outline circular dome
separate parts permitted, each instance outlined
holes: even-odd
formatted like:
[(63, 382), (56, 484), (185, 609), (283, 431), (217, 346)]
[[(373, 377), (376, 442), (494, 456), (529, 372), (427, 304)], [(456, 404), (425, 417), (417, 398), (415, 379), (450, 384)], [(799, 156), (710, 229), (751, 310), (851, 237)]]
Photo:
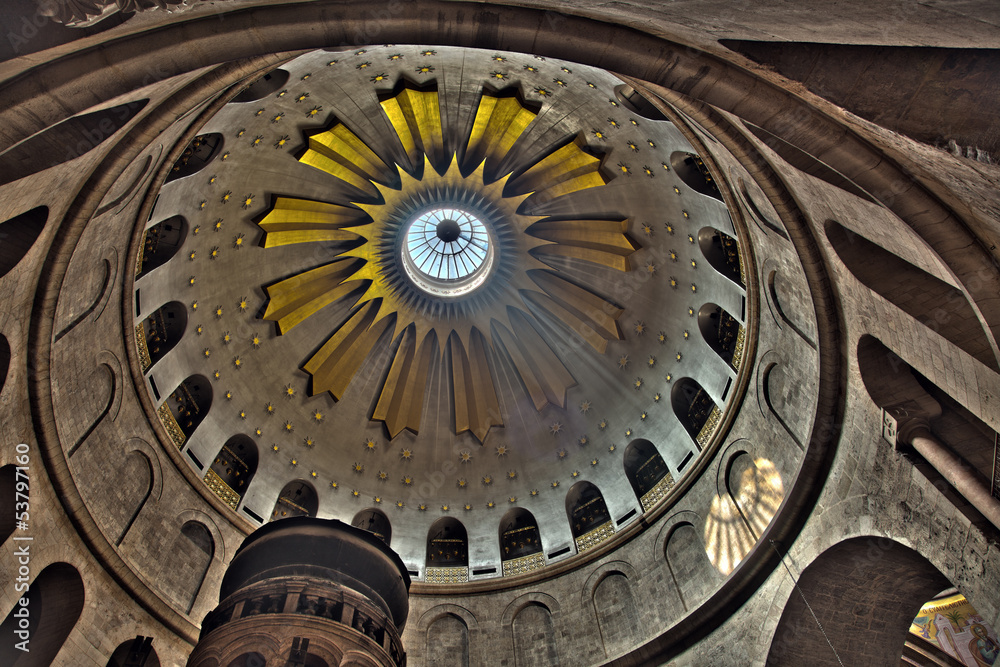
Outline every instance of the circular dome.
[(483, 222), (471, 212), (455, 208), (441, 207), (423, 212), (410, 223), (405, 233), (401, 253), (404, 270), (417, 287), (431, 295), (449, 298), (462, 296), (480, 287), (488, 277), (493, 264), (494, 246), (490, 240), (489, 233)]
[[(364, 509), (386, 507), (392, 542), (415, 582), (452, 583), (535, 572), (603, 545), (686, 486), (680, 483), (717, 441), (742, 393), (743, 360), (755, 344), (740, 232), (721, 197), (692, 188), (672, 166), (671, 155), (699, 151), (673, 121), (649, 119), (622, 106), (613, 92), (623, 81), (606, 71), (522, 54), (397, 45), (368, 47), (345, 53), (311, 52), (285, 63), (288, 87), (258, 102), (225, 104), (196, 133), (222, 136), (220, 154), (200, 171), (165, 183), (136, 241), (137, 277), (126, 307), (134, 310), (139, 363), (163, 437), (212, 494), (253, 525), (268, 517), (318, 516), (347, 522)], [(701, 327), (698, 316), (708, 302), (719, 309), (714, 328)], [(497, 535), (505, 511), (516, 509), (522, 525)], [(644, 441), (642, 465), (625, 465), (630, 444)], [(344, 99), (341, 90), (371, 90), (375, 93)], [(711, 229), (711, 258), (698, 241)], [(186, 311), (186, 326), (177, 326), (177, 303)], [(223, 446), (240, 433), (243, 450)]]

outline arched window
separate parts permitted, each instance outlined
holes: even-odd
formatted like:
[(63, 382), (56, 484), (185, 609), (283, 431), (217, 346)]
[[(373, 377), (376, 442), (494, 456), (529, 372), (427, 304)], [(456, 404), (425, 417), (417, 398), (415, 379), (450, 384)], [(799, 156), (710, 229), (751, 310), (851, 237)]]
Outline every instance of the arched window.
[(31, 248), (45, 226), (48, 216), (48, 208), (44, 206), (39, 206), (0, 223), (0, 237), (3, 241), (0, 245), (0, 278), (5, 275), (18, 264)]
[(698, 382), (690, 378), (683, 378), (676, 383), (671, 392), (671, 402), (675, 414), (689, 434), (697, 443), (699, 450), (706, 446), (721, 418), (721, 412), (707, 392), (701, 386)]
[(387, 545), (390, 545), (391, 535), (391, 525), (387, 516), (380, 510), (373, 508), (367, 508), (357, 513), (352, 520), (351, 525), (362, 529), (372, 533)]
[(449, 583), (468, 580), (468, 541), (466, 529), (458, 520), (446, 517), (437, 520), (428, 531), (425, 581), (436, 583)]
[(698, 313), (698, 324), (703, 337), (708, 344), (724, 361), (735, 369), (739, 369), (742, 359), (745, 342), (744, 331), (739, 321), (721, 307), (713, 303), (707, 303), (701, 307)]
[(294, 480), (283, 487), (275, 504), (271, 519), (276, 520), (301, 516), (316, 517), (318, 509), (318, 496), (310, 483), (302, 480)]
[(640, 501), (644, 511), (649, 511), (667, 492), (674, 485), (674, 480), (665, 463), (652, 442), (644, 439), (637, 439), (630, 443), (626, 449), (623, 458), (624, 470), (636, 496)]
[(175, 163), (166, 179), (166, 183), (194, 174), (200, 171), (213, 159), (218, 155), (224, 144), (223, 136), (219, 133), (209, 133), (196, 136), (187, 147)]
[(152, 646), (153, 637), (136, 636), (135, 638), (122, 642), (116, 649), (107, 663), (107, 667), (160, 667), (160, 662), (156, 653)]
[[(21, 597), (28, 601), (27, 607), (16, 604), (0, 627), (0, 633), (5, 639), (0, 645), (0, 663), (6, 667), (27, 667), (52, 664), (79, 618), (84, 605), (85, 591), (82, 578), (74, 566), (60, 562), (45, 567), (30, 584), (29, 591)], [(28, 652), (17, 649), (18, 636), (14, 629), (26, 629), (31, 644), (26, 644)], [(27, 608), (27, 628), (22, 627), (21, 618), (14, 615)]]
[(531, 512), (522, 508), (513, 508), (504, 515), (500, 523), (499, 535), (504, 577), (536, 569), (544, 564), (544, 557), (537, 523)]
[(171, 217), (159, 222), (147, 229), (144, 235), (141, 253), (140, 265), (137, 273), (137, 277), (143, 276), (169, 261), (179, 250), (187, 234), (188, 226), (187, 221), (180, 215)]
[(205, 484), (235, 511), (244, 495), (257, 468), (258, 462), (258, 453), (257, 446), (249, 436), (238, 434), (228, 439), (219, 452), (204, 478)]
[(177, 446), (182, 447), (184, 442), (191, 436), (207, 414), (212, 404), (212, 390), (208, 379), (203, 376), (198, 375), (190, 377), (183, 381), (160, 407), (159, 412), (165, 427)]
[(594, 484), (584, 481), (576, 483), (570, 490), (566, 498), (566, 510), (570, 523), (573, 536), (579, 553), (598, 544), (614, 533), (614, 527), (606, 504), (600, 491)]
[(186, 328), (187, 320), (187, 311), (182, 303), (175, 301), (163, 305), (144, 320), (137, 331), (137, 341), (144, 372), (146, 372), (169, 352), (178, 343)]
[(741, 258), (737, 240), (722, 231), (709, 227), (700, 229), (698, 236), (699, 245), (705, 258), (713, 268), (721, 274), (740, 286), (745, 288)]
[(722, 197), (713, 177), (701, 157), (691, 153), (676, 151), (670, 155), (671, 168), (683, 182), (695, 191), (722, 201)]
[(287, 82), (290, 76), (289, 71), (279, 68), (265, 74), (235, 96), (231, 101), (237, 103), (245, 103), (259, 100), (271, 94), (278, 92)]

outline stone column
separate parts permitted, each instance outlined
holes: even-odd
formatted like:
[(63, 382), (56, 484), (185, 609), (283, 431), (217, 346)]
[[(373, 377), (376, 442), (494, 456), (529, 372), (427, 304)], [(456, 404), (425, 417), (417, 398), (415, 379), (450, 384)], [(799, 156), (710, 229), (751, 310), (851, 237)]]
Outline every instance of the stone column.
[(1000, 502), (990, 494), (990, 490), (977, 475), (975, 470), (935, 437), (924, 419), (911, 419), (901, 425), (896, 436), (898, 441), (910, 445), (931, 465), (974, 507), (995, 526), (1000, 530)]
[(205, 617), (198, 643), (187, 662), (189, 667), (343, 667), (354, 664), (369, 667), (404, 667), (406, 661), (400, 638), (408, 612), (409, 575), (399, 557), (373, 534), (333, 520), (298, 517), (271, 522), (250, 535), (236, 553), (222, 582), (219, 605)]

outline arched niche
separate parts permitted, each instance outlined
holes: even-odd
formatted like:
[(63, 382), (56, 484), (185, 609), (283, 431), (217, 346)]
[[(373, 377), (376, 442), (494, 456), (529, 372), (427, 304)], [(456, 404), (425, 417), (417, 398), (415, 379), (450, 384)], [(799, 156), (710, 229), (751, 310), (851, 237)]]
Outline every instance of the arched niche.
[(727, 311), (714, 303), (706, 303), (699, 310), (697, 317), (699, 328), (703, 337), (708, 344), (728, 365), (738, 370), (742, 361), (742, 354), (745, 343), (741, 323)]
[(109, 659), (106, 667), (160, 667), (160, 662), (155, 650), (152, 645), (153, 637), (137, 636), (135, 638), (124, 641), (117, 647)]
[[(83, 609), (85, 598), (84, 582), (76, 568), (66, 563), (59, 562), (50, 565), (43, 569), (31, 583), (28, 591), (21, 597), (29, 602), (26, 608), (16, 603), (0, 627), (4, 641), (0, 643), (0, 663), (6, 667), (32, 667), (52, 664), (79, 618)], [(26, 630), (30, 639), (29, 652), (20, 651), (16, 645), (20, 640), (14, 630)], [(18, 613), (27, 614), (27, 628), (23, 628)]]
[[(602, 494), (596, 485), (586, 481), (580, 481), (572, 486), (566, 497), (566, 509), (573, 537), (577, 542), (578, 550), (580, 550), (580, 539), (602, 528), (609, 527), (613, 533), (613, 527), (610, 514)], [(593, 544), (587, 544), (588, 549)]]
[(826, 222), (826, 235), (840, 260), (859, 282), (952, 343), (994, 370), (998, 370), (998, 362), (992, 351), (989, 339), (972, 305), (960, 290), (901, 258), (833, 220)]
[(710, 227), (703, 227), (698, 234), (698, 242), (703, 255), (709, 263), (716, 271), (741, 287), (745, 287), (739, 246), (736, 239), (717, 229)]
[(387, 545), (389, 545), (391, 541), (392, 528), (389, 520), (385, 513), (376, 508), (367, 508), (357, 513), (352, 520), (351, 525), (362, 529), (372, 533)]
[(426, 634), (426, 665), (447, 665), (451, 667), (470, 667), (470, 637), (469, 629), (464, 620), (457, 615), (448, 613), (443, 615), (436, 619), (428, 626)]
[(780, 474), (773, 462), (765, 458), (754, 458), (746, 452), (738, 452), (728, 462), (726, 478), (726, 490), (739, 511), (755, 539), (759, 539), (775, 515), (784, 497), (784, 489)]
[[(857, 537), (845, 540), (827, 549), (804, 568), (789, 595), (774, 633), (766, 663), (768, 667), (797, 667), (808, 664), (877, 665), (898, 665), (911, 624), (925, 602), (952, 584), (929, 560), (917, 552), (886, 537)], [(857, 635), (859, 619), (865, 623), (864, 641), (844, 641)], [(822, 647), (822, 654), (817, 653), (817, 647)]]
[(698, 382), (690, 378), (682, 378), (675, 383), (671, 391), (671, 400), (673, 411), (678, 419), (695, 442), (700, 450), (707, 444), (721, 416), (720, 412), (714, 401)]
[(191, 436), (206, 416), (211, 407), (213, 395), (211, 385), (206, 377), (199, 375), (194, 375), (182, 381), (161, 406), (160, 411), (161, 416), (165, 421), (165, 426), (179, 448)]
[(215, 493), (235, 511), (244, 495), (257, 469), (259, 454), (257, 446), (251, 438), (243, 434), (238, 434), (229, 438), (218, 453), (205, 476), (205, 482)]
[(0, 154), (0, 185), (4, 185), (82, 156), (101, 144), (137, 116), (148, 103), (149, 99), (141, 99), (75, 116), (37, 133)]
[(196, 174), (206, 167), (222, 150), (224, 143), (224, 138), (220, 133), (214, 132), (196, 136), (188, 145), (174, 164), (165, 181), (166, 183)]
[(641, 94), (631, 86), (627, 84), (620, 84), (614, 88), (615, 97), (622, 106), (632, 112), (648, 120), (661, 121), (668, 121), (669, 119), (654, 105)]
[[(501, 560), (504, 564), (504, 574), (514, 574), (519, 572), (507, 571), (511, 569), (508, 562), (527, 558), (533, 555), (542, 554), (542, 547), (538, 525), (532, 513), (524, 508), (511, 508), (502, 518), (499, 527), (499, 536)], [(539, 565), (544, 564), (544, 557), (541, 557)]]
[(14, 268), (29, 251), (43, 230), (48, 218), (48, 208), (44, 206), (39, 206), (4, 221), (0, 225), (0, 279)]
[(136, 277), (144, 276), (164, 264), (176, 255), (180, 249), (188, 232), (188, 223), (184, 217), (177, 215), (161, 221), (146, 230), (143, 238), (140, 262)]
[(153, 486), (153, 469), (147, 454), (134, 449), (125, 456), (114, 483), (116, 502), (108, 504), (106, 510), (97, 516), (105, 523), (106, 534), (114, 539), (116, 545), (121, 545), (152, 492)]
[(316, 491), (309, 482), (302, 480), (295, 480), (286, 484), (282, 489), (275, 504), (270, 521), (301, 516), (316, 517), (318, 509), (318, 497)]
[(449, 517), (444, 517), (434, 522), (428, 532), (426, 562), (427, 567), (442, 568), (440, 567), (459, 568), (468, 566), (468, 539), (466, 530), (463, 524), (457, 520)]
[(0, 540), (0, 544), (4, 543), (15, 530), (16, 524), (15, 502), (16, 498), (16, 468), (14, 463), (0, 467), (0, 504)]
[(664, 545), (664, 555), (670, 575), (679, 595), (683, 608), (687, 611), (695, 608), (710, 595), (722, 578), (719, 572), (713, 568), (702, 537), (693, 523), (685, 520), (679, 522), (670, 529)]
[(606, 655), (610, 657), (621, 654), (634, 645), (639, 639), (641, 626), (639, 613), (631, 583), (626, 575), (619, 571), (612, 571), (605, 575), (594, 590), (592, 601), (596, 612), (601, 637)]
[(674, 480), (665, 463), (653, 443), (644, 439), (633, 440), (627, 447), (623, 457), (624, 472), (637, 498), (642, 505), (644, 511), (649, 511), (666, 493), (673, 486)]
[(531, 602), (518, 611), (511, 624), (514, 645), (515, 663), (518, 667), (532, 665), (555, 667), (560, 664), (556, 641), (556, 633), (550, 608), (538, 602)]
[(146, 372), (176, 346), (185, 332), (188, 320), (186, 307), (178, 301), (172, 301), (160, 307), (146, 318), (140, 325), (140, 329), (137, 333), (137, 340), (144, 373)]
[(190, 613), (201, 589), (214, 556), (215, 542), (208, 528), (198, 521), (190, 520), (183, 524), (173, 550), (169, 552), (172, 556), (170, 565), (171, 575), (170, 579), (176, 587), (173, 592), (181, 601), (186, 613)]
[(240, 103), (246, 103), (256, 101), (273, 94), (279, 92), (289, 79), (290, 76), (289, 71), (279, 68), (265, 74), (248, 86), (233, 98), (231, 102)]
[(681, 180), (692, 189), (699, 193), (722, 201), (722, 197), (714, 178), (700, 156), (688, 152), (676, 151), (670, 155), (670, 164), (672, 169)]

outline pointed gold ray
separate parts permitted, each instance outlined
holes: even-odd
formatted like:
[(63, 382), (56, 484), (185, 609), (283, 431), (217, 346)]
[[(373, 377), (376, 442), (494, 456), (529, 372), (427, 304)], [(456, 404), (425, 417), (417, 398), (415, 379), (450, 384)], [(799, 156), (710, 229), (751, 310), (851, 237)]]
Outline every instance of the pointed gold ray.
[(387, 165), (355, 134), (340, 122), (329, 129), (309, 136), (309, 147), (299, 161), (326, 172), (358, 189), (373, 198), (378, 195), (373, 182), (389, 183), (395, 180), (397, 170)]
[(498, 402), (486, 353), (487, 344), (478, 329), (473, 328), (470, 333), (468, 355), (457, 332), (453, 331), (448, 339), (452, 368), (453, 396), (455, 416), (455, 433), (460, 434), (469, 430), (482, 444), (491, 426), (502, 426)]
[(608, 340), (621, 340), (622, 336), (617, 321), (624, 311), (597, 294), (566, 280), (552, 271), (543, 271), (533, 270), (528, 272), (532, 280), (546, 293), (547, 297), (537, 293), (526, 297), (536, 305), (549, 312), (557, 321), (561, 321), (579, 334), (600, 353), (604, 353)]
[(274, 205), (269, 213), (258, 224), (265, 232), (265, 248), (308, 242), (327, 242), (332, 241), (355, 242), (363, 239), (353, 232), (342, 231), (342, 228), (355, 226), (364, 223), (367, 219), (367, 214), (355, 207), (287, 197), (277, 197)]
[(509, 193), (516, 195), (534, 193), (530, 199), (531, 205), (540, 205), (561, 196), (584, 189), (605, 185), (608, 181), (600, 171), (601, 159), (584, 151), (585, 141), (579, 134), (576, 139), (555, 151), (534, 165), (511, 182), (509, 186)]
[(522, 379), (537, 410), (542, 410), (548, 403), (564, 409), (565, 403), (566, 391), (577, 383), (574, 378), (561, 362), (556, 354), (540, 335), (532, 325), (530, 316), (517, 309), (508, 307), (508, 316), (512, 329), (517, 332), (516, 336), (501, 323), (494, 319), (493, 326), (494, 333), (502, 343)]
[(392, 125), (404, 148), (412, 166), (416, 168), (421, 161), (421, 153), (435, 161), (443, 159), (444, 151), (443, 127), (441, 121), (438, 91), (420, 91), (405, 87), (398, 95), (380, 102), (382, 109)]
[(312, 375), (311, 395), (327, 391), (337, 400), (341, 399), (351, 380), (379, 338), (393, 323), (395, 316), (389, 315), (375, 322), (380, 304), (378, 299), (365, 303), (354, 313), (305, 365), (304, 369)]
[(302, 273), (265, 288), (269, 298), (268, 305), (263, 319), (278, 322), (279, 334), (285, 334), (295, 326), (324, 307), (341, 299), (347, 299), (352, 293), (357, 292), (356, 301), (364, 292), (367, 286), (363, 281), (345, 281), (360, 268), (364, 261), (354, 258), (336, 260), (330, 263)]
[(402, 339), (395, 355), (388, 375), (384, 383), (372, 418), (384, 421), (392, 439), (405, 428), (415, 433), (419, 432), (429, 370), (434, 355), (437, 339), (433, 330), (425, 336), (417, 350), (417, 336), (415, 326), (411, 323), (403, 332)]
[(467, 145), (464, 162), (465, 169), (480, 165), (487, 161), (490, 172), (495, 171), (499, 162), (508, 153), (536, 116), (536, 113), (523, 107), (515, 97), (501, 97), (483, 93), (481, 97)]
[(630, 270), (629, 256), (639, 247), (625, 234), (628, 227), (628, 220), (556, 220), (546, 219), (533, 224), (525, 231), (529, 235), (552, 242), (552, 244), (539, 246), (533, 252), (544, 255), (571, 257), (599, 264), (622, 271)]

